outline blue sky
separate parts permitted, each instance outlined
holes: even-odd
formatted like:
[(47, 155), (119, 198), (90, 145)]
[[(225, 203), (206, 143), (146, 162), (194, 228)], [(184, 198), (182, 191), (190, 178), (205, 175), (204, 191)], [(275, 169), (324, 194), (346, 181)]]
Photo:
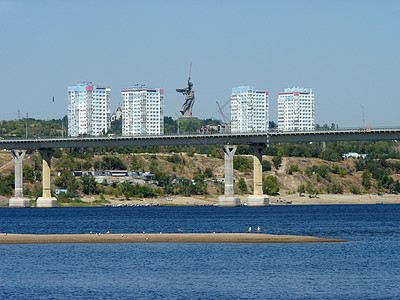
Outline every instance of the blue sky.
[[(112, 107), (114, 111), (121, 101), (120, 90), (136, 83), (144, 83), (149, 87), (165, 89), (165, 115), (177, 117), (185, 98), (174, 89), (186, 87), (190, 61), (192, 65), (192, 76), (196, 97), (193, 114), (201, 118), (213, 117), (222, 118), (217, 110), (216, 100), (223, 105), (229, 100), (232, 87), (240, 85), (251, 85), (270, 92), (270, 110), (276, 110), (278, 92), (287, 87), (297, 86), (313, 88), (315, 92), (316, 123), (337, 123), (341, 127), (362, 126), (362, 104), (365, 110), (365, 124), (375, 126), (400, 126), (400, 98), (397, 91), (400, 84), (400, 1), (218, 1), (34, 1), (0, 0), (0, 67), (1, 102), (0, 119), (16, 119), (18, 110), (22, 116), (46, 119), (59, 118), (67, 113), (67, 86), (85, 80), (112, 88)], [(277, 113), (271, 113), (270, 118), (276, 121)]]

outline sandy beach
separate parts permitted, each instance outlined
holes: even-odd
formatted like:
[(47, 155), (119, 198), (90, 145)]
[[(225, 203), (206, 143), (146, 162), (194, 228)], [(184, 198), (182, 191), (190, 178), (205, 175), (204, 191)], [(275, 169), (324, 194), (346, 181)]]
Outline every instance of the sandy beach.
[[(348, 194), (321, 194), (316, 197), (300, 196), (297, 194), (291, 194), (289, 195), (269, 196), (271, 205), (285, 205), (289, 204), (294, 205), (322, 205), (355, 204), (400, 204), (400, 196), (392, 194), (384, 194), (381, 196), (374, 194), (364, 194), (360, 195)], [(135, 204), (144, 205), (148, 204), (153, 205), (175, 205), (184, 206), (215, 205), (219, 202), (217, 197), (209, 197), (209, 198), (198, 196), (185, 197), (179, 196), (173, 196), (169, 197), (165, 197), (142, 199), (133, 199), (131, 200), (110, 198), (111, 205), (126, 204)], [(247, 203), (247, 195), (240, 195), (242, 205)], [(83, 198), (84, 201), (90, 202), (94, 199), (88, 198)]]
[(43, 235), (23, 234), (10, 234), (0, 233), (0, 244), (43, 244), (66, 243), (314, 243), (337, 242), (345, 242), (345, 240), (320, 238), (309, 236), (275, 235), (266, 234), (246, 233), (180, 233), (136, 234), (68, 234)]

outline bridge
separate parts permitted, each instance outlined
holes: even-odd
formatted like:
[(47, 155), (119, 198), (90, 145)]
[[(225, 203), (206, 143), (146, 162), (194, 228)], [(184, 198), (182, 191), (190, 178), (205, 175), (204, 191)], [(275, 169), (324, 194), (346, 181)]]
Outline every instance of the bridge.
[(225, 194), (219, 198), (219, 206), (240, 206), (240, 198), (234, 195), (233, 182), (233, 158), (238, 145), (249, 145), (253, 155), (254, 167), (254, 184), (253, 195), (248, 195), (248, 206), (264, 206), (269, 204), (268, 196), (262, 194), (262, 156), (267, 144), (282, 143), (353, 141), (367, 141), (400, 140), (400, 128), (376, 128), (367, 130), (363, 129), (331, 130), (323, 131), (279, 132), (254, 132), (222, 134), (218, 133), (210, 134), (191, 134), (147, 136), (143, 135), (137, 136), (70, 137), (24, 138), (4, 139), (0, 140), (0, 149), (11, 150), (15, 164), (15, 196), (9, 200), (9, 207), (30, 207), (30, 201), (23, 197), (23, 159), (27, 149), (39, 150), (43, 160), (43, 189), (42, 196), (37, 201), (37, 207), (57, 207), (57, 200), (51, 196), (50, 181), (51, 158), (55, 148), (105, 147), (155, 146), (174, 145), (220, 145), (224, 153), (225, 167)]

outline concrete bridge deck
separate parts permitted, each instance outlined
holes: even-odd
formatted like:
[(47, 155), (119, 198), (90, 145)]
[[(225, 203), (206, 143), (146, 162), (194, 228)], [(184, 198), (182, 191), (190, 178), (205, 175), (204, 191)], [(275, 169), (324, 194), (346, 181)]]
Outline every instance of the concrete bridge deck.
[(0, 149), (32, 149), (55, 148), (88, 147), (117, 147), (140, 146), (184, 145), (232, 145), (278, 143), (313, 142), (358, 141), (400, 140), (400, 129), (396, 128), (381, 128), (368, 131), (359, 129), (341, 130), (317, 131), (291, 132), (256, 132), (252, 133), (200, 134), (160, 135), (156, 135), (148, 136), (144, 135), (134, 136), (123, 136), (79, 137), (62, 137), (30, 138), (22, 138), (4, 139), (0, 140)]

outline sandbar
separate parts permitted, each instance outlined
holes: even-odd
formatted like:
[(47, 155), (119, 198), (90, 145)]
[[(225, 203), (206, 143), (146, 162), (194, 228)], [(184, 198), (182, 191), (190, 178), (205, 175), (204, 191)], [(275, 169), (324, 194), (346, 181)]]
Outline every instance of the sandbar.
[(47, 235), (37, 234), (10, 234), (0, 233), (0, 244), (45, 244), (68, 243), (315, 243), (338, 242), (346, 242), (346, 240), (321, 238), (310, 236), (284, 235), (258, 234), (256, 233), (160, 233), (156, 234), (152, 233), (138, 234), (54, 234)]

